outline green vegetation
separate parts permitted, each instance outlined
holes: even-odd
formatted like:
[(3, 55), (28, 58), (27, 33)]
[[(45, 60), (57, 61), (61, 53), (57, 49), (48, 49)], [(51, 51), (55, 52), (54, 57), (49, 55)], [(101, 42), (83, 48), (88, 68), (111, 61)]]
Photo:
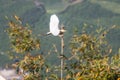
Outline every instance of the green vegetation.
[[(41, 45), (38, 39), (34, 37), (33, 38), (32, 32), (29, 28), (21, 25), (21, 22), (19, 17), (15, 15), (15, 21), (10, 21), (9, 23), (9, 27), (7, 30), (8, 35), (10, 39), (10, 41), (12, 48), (12, 52), (14, 53), (15, 51), (14, 57), (18, 59), (20, 59), (20, 61), (14, 64), (16, 69), (20, 75), (22, 75), (24, 80), (42, 80), (40, 79), (47, 80), (60, 80), (61, 78), (59, 74), (61, 70), (60, 64), (53, 63), (52, 65), (48, 58), (53, 55), (53, 53), (59, 54), (57, 59), (60, 60), (62, 57), (64, 61), (63, 69), (63, 73), (64, 75), (62, 79), (63, 80), (119, 80), (120, 78), (120, 51), (112, 56), (109, 55), (112, 53), (112, 49), (110, 45), (108, 44), (106, 40), (106, 36), (110, 30), (117, 28), (115, 27), (117, 26), (113, 26), (107, 29), (103, 29), (99, 28), (94, 31), (93, 32), (88, 34), (88, 31), (85, 23), (83, 27), (82, 28), (82, 32), (84, 33), (79, 34), (79, 31), (74, 33), (73, 37), (71, 38), (69, 46), (70, 50), (69, 51), (69, 55), (60, 55), (55, 45), (53, 45), (54, 49), (47, 53), (49, 54), (45, 55), (43, 55), (35, 52), (34, 51), (32, 55), (31, 52), (32, 51), (36, 49), (40, 49), (40, 45)], [(24, 55), (22, 57), (17, 55), (17, 53), (24, 53)], [(19, 69), (22, 69), (22, 71), (19, 71)]]
[[(32, 31), (27, 28), (29, 27), (24, 26), (24, 27), (20, 24), (23, 23), (19, 20), (19, 16), (18, 18), (16, 15), (14, 16), (17, 22), (16, 23), (12, 21), (9, 22), (9, 29), (8, 27), (7, 31), (9, 35), (9, 38), (12, 40), (10, 42), (13, 44), (11, 45), (14, 52), (15, 51), (17, 53), (19, 53), (30, 52), (30, 51), (38, 48), (39, 49), (40, 48), (40, 44), (38, 39), (34, 39), (36, 38), (32, 36)], [(18, 25), (17, 23), (18, 21)]]
[[(51, 14), (56, 13), (58, 16), (60, 20), (60, 23), (64, 25), (67, 31), (65, 34), (65, 56), (69, 56), (70, 50), (69, 48), (68, 50), (69, 45), (69, 41), (75, 32), (78, 32), (79, 37), (82, 33), (83, 35), (82, 27), (85, 26), (86, 26), (87, 33), (86, 33), (89, 37), (90, 36), (92, 35), (88, 35), (94, 31), (99, 28), (105, 29), (105, 30), (114, 25), (116, 25), (117, 28), (110, 30), (106, 36), (106, 39), (113, 49), (111, 55), (114, 55), (119, 50), (120, 46), (119, 40), (120, 40), (119, 36), (120, 34), (120, 21), (119, 23), (120, 17), (120, 10), (119, 6), (120, 0), (84, 0), (83, 2), (72, 5), (67, 4), (66, 2), (64, 3), (60, 0), (49, 0), (51, 1), (45, 0), (41, 0), (42, 3), (43, 1), (45, 6), (46, 12), (44, 13), (43, 14), (40, 8), (39, 10), (33, 2), (33, 0), (0, 0), (0, 29), (0, 50), (1, 54), (3, 51), (4, 55), (0, 54), (0, 66), (9, 62), (12, 62), (12, 60), (9, 60), (8, 57), (9, 50), (11, 50), (10, 45), (11, 45), (9, 40), (8, 36), (5, 31), (8, 27), (8, 20), (5, 19), (5, 16), (9, 16), (7, 17), (12, 18), (14, 17), (10, 15), (16, 15), (20, 16), (20, 17), (23, 22), (22, 26), (26, 26), (28, 23), (28, 25), (32, 31), (33, 35), (37, 35), (37, 36), (41, 41), (41, 50), (37, 51), (35, 51), (39, 53), (34, 53), (34, 51), (30, 52), (35, 54), (39, 54), (43, 53), (45, 56), (49, 52), (53, 55), (49, 55), (49, 58), (47, 58), (47, 61), (50, 61), (51, 64), (59, 63), (59, 61), (56, 56), (58, 56), (58, 54), (55, 54), (53, 45), (55, 45), (59, 52), (60, 50), (60, 44), (59, 37), (54, 38), (53, 36), (48, 37), (44, 37), (40, 35), (47, 33), (49, 29), (48, 30), (49, 22), (49, 18)], [(16, 52), (15, 52), (11, 54), (16, 54)], [(65, 7), (68, 6), (68, 8)], [(66, 0), (62, 0), (64, 1)]]

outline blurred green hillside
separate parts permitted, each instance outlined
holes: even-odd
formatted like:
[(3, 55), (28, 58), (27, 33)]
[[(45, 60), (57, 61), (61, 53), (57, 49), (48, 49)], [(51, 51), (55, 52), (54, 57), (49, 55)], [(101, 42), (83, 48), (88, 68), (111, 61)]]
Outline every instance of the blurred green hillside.
[[(39, 37), (41, 42), (41, 48), (40, 52), (43, 53), (45, 53), (49, 51), (53, 45), (54, 43), (57, 47), (59, 51), (60, 49), (60, 42), (59, 37), (49, 36), (45, 37), (40, 35), (44, 34), (49, 31), (49, 21), (50, 15), (54, 14), (55, 13), (59, 17), (61, 25), (62, 24), (64, 24), (65, 28), (67, 31), (65, 34), (65, 40), (66, 46), (65, 48), (67, 49), (65, 53), (69, 53), (68, 48), (69, 40), (73, 34), (76, 28), (80, 34), (82, 32), (81, 30), (82, 26), (86, 25), (87, 28), (88, 26), (88, 33), (89, 33), (93, 32), (96, 28), (100, 28), (101, 27), (104, 29), (106, 29), (114, 25), (115, 25), (119, 28), (110, 31), (107, 37), (108, 42), (111, 44), (114, 50), (112, 51), (116, 52), (120, 47), (120, 0), (0, 0), (0, 44), (0, 52), (1, 50), (0, 57), (0, 66), (4, 64), (4, 62), (8, 62), (8, 60), (9, 60), (7, 56), (6, 51), (10, 50), (10, 46), (9, 39), (6, 32), (4, 31), (6, 30), (8, 26), (8, 22), (5, 16), (9, 17), (9, 19), (13, 19), (13, 17), (11, 16), (15, 15), (20, 16), (24, 26), (26, 23), (30, 25), (32, 30), (33, 30), (33, 33)], [(53, 55), (51, 57), (55, 56), (57, 55)], [(51, 59), (51, 61), (55, 61), (53, 60)], [(41, 6), (42, 4), (42, 8)]]

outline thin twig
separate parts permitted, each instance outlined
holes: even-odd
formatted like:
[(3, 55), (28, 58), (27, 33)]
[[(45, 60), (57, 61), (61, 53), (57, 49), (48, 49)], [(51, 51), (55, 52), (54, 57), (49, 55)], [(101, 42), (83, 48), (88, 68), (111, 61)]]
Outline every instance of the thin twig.
[[(64, 53), (64, 40), (63, 35), (59, 38), (61, 38), (61, 55), (65, 54)], [(64, 60), (65, 59), (61, 58), (61, 80), (63, 80), (63, 68)]]

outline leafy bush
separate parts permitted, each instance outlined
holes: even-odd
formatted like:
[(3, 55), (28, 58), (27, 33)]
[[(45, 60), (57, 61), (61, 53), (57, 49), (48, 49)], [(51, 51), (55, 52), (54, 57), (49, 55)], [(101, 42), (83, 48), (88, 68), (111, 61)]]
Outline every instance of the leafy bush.
[(108, 45), (105, 38), (106, 38), (106, 35), (109, 30), (114, 28), (114, 26), (109, 29), (105, 30), (101, 30), (99, 33), (97, 29), (96, 32), (98, 32), (98, 34), (93, 34), (95, 35), (84, 33), (80, 35), (76, 35), (76, 33), (71, 40), (70, 44), (71, 52), (73, 59), (68, 62), (71, 62), (67, 65), (67, 69), (68, 73), (66, 77), (68, 79), (66, 80), (70, 79), (75, 80), (117, 80), (117, 77), (119, 80), (120, 74), (120, 67), (119, 62), (120, 57), (118, 53), (116, 57), (116, 55), (111, 57), (108, 55), (112, 52), (112, 48), (111, 50), (110, 45)]
[(22, 22), (21, 22), (19, 17), (15, 15), (14, 18), (15, 16), (16, 21), (11, 20), (13, 21), (9, 21), (9, 28), (7, 30), (11, 43), (11, 45), (13, 49), (13, 51), (18, 52), (16, 53), (21, 53), (28, 52), (35, 49), (39, 49), (40, 47), (40, 45), (39, 40), (34, 37), (33, 38), (32, 31), (33, 30), (31, 30), (27, 27), (21, 25)]
[[(120, 52), (111, 57), (110, 54), (112, 51), (112, 50), (111, 46), (107, 43), (106, 38), (106, 34), (112, 29), (116, 27), (114, 26), (113, 26), (108, 29), (98, 29), (90, 34), (87, 34), (84, 27), (83, 27), (82, 31), (84, 32), (81, 34), (74, 34), (70, 41), (70, 53), (71, 53), (69, 57), (64, 55), (62, 56), (65, 57), (64, 69), (64, 74), (63, 80), (119, 80), (120, 78)], [(31, 51), (35, 49), (39, 49), (40, 47), (40, 43), (38, 39), (32, 35), (32, 31), (27, 27), (23, 27), (21, 23), (20, 18), (16, 16), (14, 16), (16, 20), (17, 21), (13, 21), (13, 20), (9, 22), (9, 27), (7, 31), (11, 42), (12, 48), (15, 52), (20, 53), (24, 53), (26, 54), (21, 61), (17, 63), (17, 67), (18, 67), (24, 71), (21, 73), (23, 76), (24, 80), (60, 80), (59, 74), (58, 71), (60, 72), (60, 65), (59, 65), (52, 67), (47, 65), (45, 61), (49, 56), (38, 55), (34, 56), (31, 55), (30, 52)]]
[(44, 59), (42, 55), (33, 56), (29, 55), (26, 55), (23, 60), (20, 61), (19, 66), (22, 70), (23, 69), (24, 72), (22, 73), (26, 75), (24, 75), (24, 80), (39, 80), (37, 79), (41, 80), (44, 79), (46, 74), (48, 70), (47, 65), (45, 65), (45, 63)]

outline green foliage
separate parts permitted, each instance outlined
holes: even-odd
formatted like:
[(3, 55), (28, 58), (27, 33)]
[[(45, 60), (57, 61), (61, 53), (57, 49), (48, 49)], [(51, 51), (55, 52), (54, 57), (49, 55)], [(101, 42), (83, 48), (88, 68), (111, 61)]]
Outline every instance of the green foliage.
[(120, 73), (119, 71), (120, 67), (119, 62), (120, 56), (119, 56), (120, 54), (115, 55), (111, 57), (108, 55), (113, 51), (107, 43), (105, 37), (106, 39), (106, 34), (107, 34), (109, 30), (115, 28), (114, 26), (109, 29), (103, 31), (103, 30), (98, 29), (95, 31), (99, 33), (97, 34), (93, 34), (95, 35), (89, 34), (84, 33), (80, 35), (76, 35), (76, 33), (72, 38), (70, 43), (71, 53), (73, 57), (73, 58), (67, 66), (67, 69), (68, 73), (66, 77), (66, 78), (76, 80), (116, 80), (120, 77)]
[[(64, 76), (63, 80), (116, 80), (120, 78), (120, 53), (117, 54), (111, 57), (109, 55), (112, 51), (111, 46), (107, 44), (106, 37), (107, 34), (110, 30), (115, 28), (115, 26), (113, 26), (107, 29), (102, 29), (101, 27), (94, 32), (90, 33), (92, 34), (87, 34), (86, 27), (85, 23), (84, 26), (82, 29), (83, 34), (79, 34), (75, 33), (71, 39), (70, 42), (70, 52), (72, 56), (70, 57), (71, 56), (68, 57), (64, 55), (62, 55), (66, 57), (67, 58), (65, 59), (67, 63), (64, 64), (64, 68), (63, 70), (65, 75)], [(18, 53), (27, 53), (21, 61), (17, 63), (17, 67), (18, 67), (24, 71), (20, 74), (23, 75), (24, 80), (48, 80), (59, 80), (60, 78), (58, 71), (59, 73), (60, 71), (60, 65), (53, 65), (52, 67), (47, 65), (46, 60), (49, 56), (49, 54), (45, 56), (41, 55), (32, 56), (29, 52), (34, 50), (35, 49), (39, 49), (40, 47), (40, 45), (39, 40), (32, 35), (32, 31), (28, 28), (30, 27), (23, 27), (21, 23), (23, 23), (22, 22), (19, 17), (15, 15), (15, 17), (14, 15), (15, 21), (13, 21), (13, 20), (9, 22), (9, 27), (7, 30), (12, 46), (13, 50)]]
[[(85, 34), (83, 34), (79, 36), (75, 35), (74, 36), (71, 42), (72, 53), (74, 54), (78, 53), (82, 53), (80, 54), (86, 55), (84, 57), (86, 56), (87, 58), (89, 55), (90, 58), (94, 56), (91, 55), (95, 55), (98, 54), (98, 56), (100, 52), (98, 48), (99, 48), (99, 44), (96, 43), (96, 39), (94, 38), (92, 38), (92, 36)], [(93, 54), (91, 54), (91, 53), (92, 53)], [(83, 59), (84, 59), (84, 58), (83, 58)]]
[[(66, 7), (66, 5), (64, 2), (63, 4), (61, 0), (49, 0), (51, 1), (45, 0), (41, 0), (42, 3), (43, 1), (46, 9), (47, 9), (47, 13), (44, 15), (39, 15), (41, 11), (39, 11), (35, 8), (37, 8), (33, 2), (33, 0), (0, 0), (0, 13), (1, 11), (0, 18), (0, 45), (1, 51), (5, 51), (9, 49), (9, 41), (7, 36), (5, 32), (3, 31), (9, 26), (5, 25), (7, 24), (7, 22), (4, 17), (4, 16), (8, 15), (7, 16), (11, 17), (11, 15), (16, 14), (20, 16), (22, 16), (20, 17), (26, 21), (23, 23), (29, 23), (31, 26), (32, 24), (32, 30), (34, 30), (33, 33), (37, 34), (44, 33), (48, 31), (49, 18), (52, 13), (58, 13)], [(120, 25), (120, 21), (119, 23), (120, 18), (119, 14), (118, 14), (114, 13), (114, 9), (116, 12), (116, 9), (118, 13), (120, 13), (119, 10), (119, 5), (118, 1), (120, 0), (95, 0), (94, 1), (94, 3), (90, 2), (93, 0), (84, 0), (84, 2), (76, 4), (71, 6), (66, 10), (64, 12), (66, 13), (61, 13), (58, 15), (60, 19), (60, 22), (64, 24), (68, 30), (66, 34), (66, 41), (68, 41), (72, 35), (72, 30), (74, 26), (78, 27), (78, 29), (81, 29), (81, 27), (84, 22), (93, 26), (94, 26), (93, 29), (94, 31), (94, 28), (99, 27), (96, 25), (101, 25), (104, 27), (106, 27), (110, 25), (117, 24), (115, 25)], [(113, 48), (114, 48), (116, 52), (117, 50), (120, 46), (119, 45), (119, 39), (117, 39), (119, 36), (119, 29), (117, 32), (116, 30), (109, 36), (112, 37), (108, 39), (113, 46), (114, 44)], [(41, 44), (41, 46), (44, 46), (43, 50), (46, 51), (48, 51), (49, 46), (47, 46), (52, 44), (45, 43), (48, 41), (44, 38)], [(104, 5), (104, 3), (100, 5), (96, 3), (95, 2), (105, 2), (103, 1), (107, 2)], [(115, 5), (114, 7), (114, 3), (111, 2), (113, 2), (117, 1), (118, 5), (117, 6)], [(108, 7), (108, 9), (110, 5), (112, 7), (110, 10), (110, 11), (104, 7)], [(50, 43), (54, 42), (53, 41), (53, 38), (48, 40), (50, 41)], [(109, 2), (112, 4), (109, 5), (105, 5)], [(92, 19), (95, 15), (97, 18)], [(99, 22), (95, 22), (98, 20), (99, 20)], [(65, 50), (68, 52), (69, 52), (69, 50)], [(54, 39), (55, 42), (57, 40), (55, 39)], [(43, 45), (46, 44), (48, 44), (49, 45)], [(51, 13), (48, 12), (51, 11)], [(113, 40), (116, 39), (116, 41)], [(116, 43), (116, 44), (113, 43), (117, 42)], [(113, 36), (115, 35), (116, 37)], [(0, 58), (2, 57), (1, 55)], [(98, 14), (100, 15), (97, 15)], [(115, 38), (112, 38), (113, 37)]]
[(14, 18), (15, 16), (16, 22), (12, 21), (9, 22), (9, 28), (7, 30), (11, 43), (13, 50), (14, 51), (18, 53), (30, 52), (32, 50), (41, 48), (40, 47), (40, 43), (38, 39), (34, 37), (33, 38), (32, 32), (28, 27), (24, 26), (21, 25), (22, 22), (21, 22), (19, 17), (15, 15)]
[(20, 61), (19, 66), (19, 67), (24, 70), (22, 71), (29, 74), (24, 75), (24, 80), (38, 80), (39, 79), (40, 80), (45, 78), (47, 71), (47, 66), (45, 66), (45, 61), (42, 55), (33, 56), (29, 55), (26, 55), (23, 60)]

